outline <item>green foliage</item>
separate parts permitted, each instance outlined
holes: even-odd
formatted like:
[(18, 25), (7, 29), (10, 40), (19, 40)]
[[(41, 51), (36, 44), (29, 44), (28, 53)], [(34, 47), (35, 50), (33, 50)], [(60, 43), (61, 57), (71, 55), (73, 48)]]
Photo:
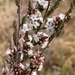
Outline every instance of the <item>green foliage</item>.
[(16, 0), (10, 0), (10, 2), (14, 2)]
[(71, 18), (70, 13), (72, 12), (74, 4), (73, 6), (73, 3), (71, 3), (70, 8), (65, 14), (67, 16), (67, 20), (66, 18), (65, 22), (69, 22)]
[(67, 69), (63, 64), (63, 67), (61, 69), (60, 75), (68, 75), (67, 70)]
[(58, 28), (59, 31), (56, 36), (58, 37), (62, 32), (64, 27), (64, 23), (63, 22), (60, 26), (59, 30)]
[(17, 24), (15, 20), (13, 23), (14, 32), (13, 35), (13, 40), (16, 47), (17, 44)]
[(47, 17), (52, 14), (55, 10), (57, 7), (58, 9), (59, 4), (60, 6), (60, 1), (62, 0), (57, 0), (55, 3), (50, 9), (47, 14)]
[(32, 12), (32, 6), (30, 0), (29, 1), (28, 7), (29, 13), (30, 15)]
[(17, 35), (15, 30), (13, 34), (13, 40), (16, 47), (17, 45)]
[(19, 6), (19, 0), (15, 0), (16, 5)]
[(22, 21), (22, 26), (25, 22), (26, 16), (23, 16)]
[(17, 29), (17, 24), (15, 20), (13, 23), (13, 28), (16, 29)]

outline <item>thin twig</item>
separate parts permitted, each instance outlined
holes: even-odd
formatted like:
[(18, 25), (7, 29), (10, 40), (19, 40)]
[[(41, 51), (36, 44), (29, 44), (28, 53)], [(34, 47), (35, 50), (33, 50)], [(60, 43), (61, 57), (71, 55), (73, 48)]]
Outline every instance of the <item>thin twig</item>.
[(31, 69), (30, 73), (28, 74), (30, 75), (31, 75), (31, 74), (33, 70)]
[(55, 33), (49, 37), (49, 41), (46, 47), (47, 48), (44, 48), (41, 54), (42, 56), (46, 50), (49, 46), (49, 45), (54, 38), (55, 37)]
[(47, 15), (50, 4), (50, 0), (49, 1), (46, 11), (44, 17), (44, 21)]
[(18, 7), (18, 37), (17, 37), (19, 41), (19, 33), (20, 27), (21, 23), (20, 25), (21, 21), (21, 0), (19, 0), (18, 4), (19, 2)]
[[(6, 69), (6, 65), (4, 60), (4, 69)], [(5, 71), (4, 74), (5, 75), (7, 75)]]

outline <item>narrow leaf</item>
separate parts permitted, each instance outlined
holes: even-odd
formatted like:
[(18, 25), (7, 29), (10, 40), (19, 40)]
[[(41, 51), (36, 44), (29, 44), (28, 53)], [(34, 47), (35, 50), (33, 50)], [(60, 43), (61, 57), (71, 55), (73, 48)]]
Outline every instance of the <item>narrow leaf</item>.
[(47, 17), (52, 14), (55, 10), (57, 7), (58, 9), (59, 4), (60, 6), (60, 1), (62, 0), (57, 0), (55, 3), (50, 9), (47, 14)]

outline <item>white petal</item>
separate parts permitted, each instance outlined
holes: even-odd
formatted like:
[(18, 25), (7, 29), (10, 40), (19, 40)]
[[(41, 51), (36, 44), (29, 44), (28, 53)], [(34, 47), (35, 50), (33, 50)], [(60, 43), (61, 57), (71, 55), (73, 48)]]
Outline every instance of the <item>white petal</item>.
[(37, 72), (36, 71), (32, 71), (31, 75), (37, 75)]
[(41, 71), (43, 67), (43, 65), (40, 65), (38, 69), (38, 71)]
[(59, 16), (62, 21), (65, 17), (65, 15), (64, 14), (60, 14)]
[(33, 55), (33, 51), (31, 50), (29, 50), (28, 53), (28, 55)]
[(32, 48), (33, 47), (34, 47), (32, 43), (30, 42), (26, 42), (26, 44)]
[(26, 68), (30, 67), (30, 63), (26, 63)]
[(8, 48), (6, 52), (7, 56), (9, 54), (11, 54), (11, 50)]
[(42, 45), (41, 48), (45, 48), (47, 46), (48, 42), (49, 41), (45, 41)]
[(21, 62), (19, 66), (23, 69), (26, 67), (24, 66)]
[(36, 33), (35, 35), (34, 33), (33, 37), (36, 43), (39, 41), (39, 38)]
[(23, 56), (24, 56), (22, 52), (21, 55), (20, 59), (23, 60)]
[(32, 41), (32, 36), (30, 35), (28, 35), (29, 40)]

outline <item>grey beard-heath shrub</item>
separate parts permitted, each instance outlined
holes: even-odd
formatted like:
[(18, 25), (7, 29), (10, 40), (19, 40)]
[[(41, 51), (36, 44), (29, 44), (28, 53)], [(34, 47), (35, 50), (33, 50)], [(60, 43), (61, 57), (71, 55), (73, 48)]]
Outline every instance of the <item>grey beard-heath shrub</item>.
[[(44, 55), (45, 51), (49, 46), (49, 45), (53, 39), (54, 38), (58, 36), (62, 31), (66, 23), (68, 23), (71, 17), (71, 13), (73, 8), (74, 3), (72, 0), (69, 10), (65, 13), (61, 13), (57, 15), (50, 18), (49, 16), (50, 16), (60, 4), (61, 1), (65, 1), (63, 0), (57, 0), (53, 6), (51, 6), (51, 1), (53, 0), (35, 0), (31, 1), (29, 0), (28, 7), (24, 15), (21, 20), (21, 1), (23, 0), (15, 0), (16, 6), (18, 7), (17, 11), (18, 17), (18, 22), (17, 24), (15, 20), (13, 23), (14, 32), (13, 35), (13, 43), (15, 44), (10, 43), (10, 45), (6, 52), (7, 55), (9, 56), (7, 60), (6, 60), (9, 65), (7, 68), (7, 64), (2, 70), (2, 74), (7, 75), (8, 75), (9, 72), (12, 75), (37, 75), (37, 71), (41, 71), (42, 67), (43, 69), (43, 64), (45, 59)], [(36, 49), (36, 47), (39, 47), (39, 50)]]

